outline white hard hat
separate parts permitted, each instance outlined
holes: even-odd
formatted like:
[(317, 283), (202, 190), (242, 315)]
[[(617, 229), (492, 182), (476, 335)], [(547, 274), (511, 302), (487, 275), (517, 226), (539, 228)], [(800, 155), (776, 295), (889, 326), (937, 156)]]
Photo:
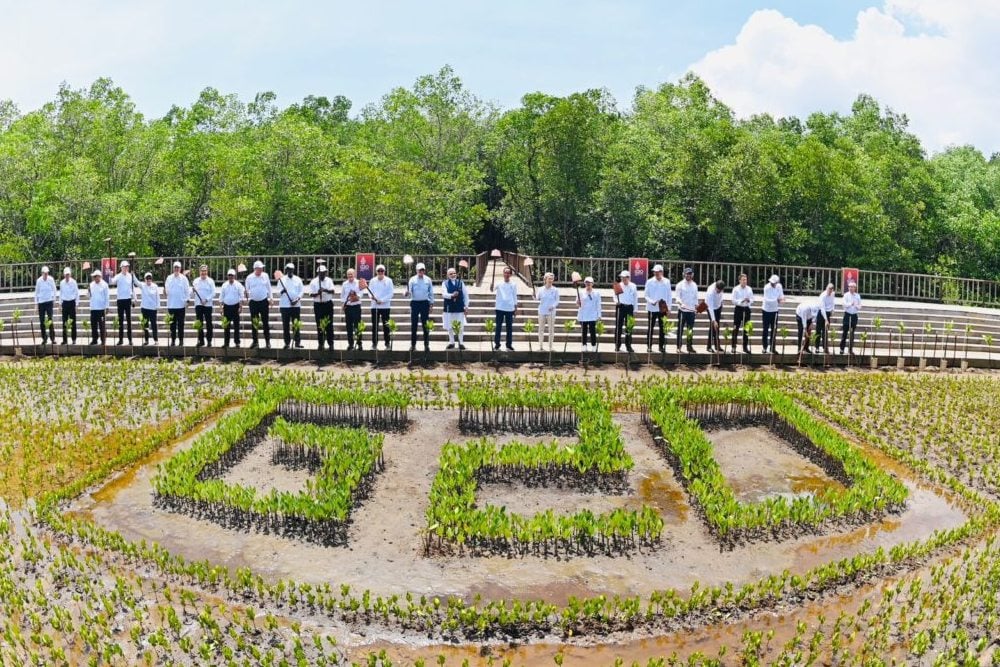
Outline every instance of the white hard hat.
[(264, 265), (262, 261), (258, 260), (254, 262), (253, 267), (255, 269), (263, 269)]
[(173, 268), (181, 268), (182, 266), (181, 262), (177, 261), (176, 261), (174, 262), (173, 263)]
[(99, 270), (94, 270), (91, 275), (92, 277), (101, 276), (102, 274), (103, 273)]
[(417, 263), (416, 266), (416, 270), (418, 271), (422, 270), (426, 270), (426, 268), (424, 264), (422, 263)]
[(590, 276), (586, 276), (584, 280), (585, 283), (589, 283), (593, 284), (594, 283), (594, 279)]
[(73, 272), (72, 271), (70, 267), (65, 267), (63, 271), (63, 274), (65, 275), (69, 275)]
[(41, 272), (44, 273), (49, 273), (49, 267), (47, 266), (42, 266), (41, 268)]
[(385, 266), (382, 264), (378, 264), (377, 266), (376, 264), (375, 270), (376, 272), (380, 270), (385, 271)]
[(121, 267), (124, 268), (126, 268), (130, 266), (130, 263), (126, 260), (121, 263)]
[(769, 281), (771, 284), (775, 284), (779, 282), (779, 277), (775, 274), (770, 277)]
[(619, 276), (620, 278), (631, 277), (631, 275), (628, 270), (624, 270), (620, 272)]
[(236, 274), (236, 270), (232, 268), (230, 268), (227, 273), (228, 276), (235, 276)]
[(663, 267), (661, 264), (658, 264), (654, 265), (652, 270), (654, 273), (657, 272), (663, 272)]

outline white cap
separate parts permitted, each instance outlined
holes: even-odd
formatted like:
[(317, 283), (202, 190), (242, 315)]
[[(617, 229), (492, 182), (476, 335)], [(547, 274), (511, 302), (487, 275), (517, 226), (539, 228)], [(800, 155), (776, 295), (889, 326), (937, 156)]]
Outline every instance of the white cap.
[(422, 263), (417, 263), (416, 266), (416, 270), (418, 271), (422, 270), (426, 270), (426, 268), (424, 264)]
[(70, 267), (65, 267), (63, 271), (63, 274), (65, 275), (69, 275), (73, 272), (72, 271)]
[(590, 276), (586, 276), (584, 280), (585, 283), (589, 283), (593, 284), (594, 283), (594, 279)]
[(49, 267), (47, 266), (42, 266), (41, 268), (41, 272), (44, 273), (49, 273)]
[(376, 272), (380, 270), (385, 271), (385, 266), (382, 264), (378, 264), (377, 266), (376, 264), (375, 270)]
[(129, 262), (126, 260), (121, 263), (121, 268), (126, 268), (130, 266)]
[(317, 268), (317, 272), (326, 272), (328, 271), (328, 267), (324, 264), (319, 264)]
[(620, 272), (619, 276), (620, 278), (631, 277), (631, 275), (628, 270), (624, 270)]
[(235, 276), (236, 274), (236, 270), (232, 268), (230, 268), (227, 273), (227, 276)]
[(97, 276), (101, 276), (102, 274), (100, 270), (96, 270), (92, 272), (91, 276), (93, 277)]
[(657, 272), (663, 272), (663, 267), (661, 264), (658, 264), (654, 265), (652, 270), (654, 273)]
[(264, 265), (262, 261), (258, 260), (254, 262), (253, 267), (255, 269), (263, 269)]
[(144, 276), (144, 278), (151, 278), (153, 277), (152, 273), (147, 271)]
[(775, 284), (779, 282), (779, 277), (775, 274), (776, 275), (772, 275), (769, 279), (770, 284)]
[(181, 262), (177, 261), (176, 261), (174, 262), (173, 263), (173, 268), (181, 268), (182, 266)]

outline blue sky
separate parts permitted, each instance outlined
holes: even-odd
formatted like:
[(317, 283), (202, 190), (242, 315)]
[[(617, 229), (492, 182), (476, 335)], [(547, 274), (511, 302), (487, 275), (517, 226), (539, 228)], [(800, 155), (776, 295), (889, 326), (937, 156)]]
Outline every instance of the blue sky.
[[(962, 73), (964, 89), (956, 93), (954, 80), (957, 67), (992, 54), (992, 35), (1000, 28), (994, 0), (955, 0), (943, 14), (936, 0), (678, 1), (515, 0), (484, 2), (476, 0), (363, 2), (135, 0), (0, 2), (0, 99), (11, 98), (25, 111), (53, 98), (60, 81), (81, 88), (100, 75), (113, 77), (149, 116), (160, 116), (173, 104), (189, 104), (206, 85), (250, 99), (257, 91), (273, 90), (283, 106), (310, 94), (349, 96), (356, 112), (396, 86), (409, 86), (415, 78), (450, 64), (472, 92), (503, 107), (515, 106), (523, 93), (538, 90), (558, 95), (593, 87), (607, 87), (626, 109), (636, 88), (674, 80), (692, 68), (706, 79), (719, 97), (742, 115), (759, 112), (803, 115), (813, 110), (847, 110), (858, 92), (868, 92), (913, 118), (914, 128), (933, 150), (954, 143), (973, 143), (988, 153), (1000, 149), (996, 132), (989, 129), (995, 98), (975, 100), (992, 113), (969, 119), (933, 98), (935, 88), (943, 85), (963, 103), (1000, 87), (990, 66)], [(908, 71), (924, 60), (946, 65)]]

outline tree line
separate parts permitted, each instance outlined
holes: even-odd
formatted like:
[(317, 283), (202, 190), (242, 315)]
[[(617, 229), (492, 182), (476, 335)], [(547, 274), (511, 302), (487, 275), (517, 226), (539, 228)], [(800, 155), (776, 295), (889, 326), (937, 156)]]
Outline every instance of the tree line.
[(247, 102), (207, 87), (189, 107), (174, 106), (163, 118), (145, 119), (126, 92), (105, 78), (82, 90), (62, 85), (53, 101), (23, 113), (11, 102), (0, 102), (0, 263), (103, 255), (105, 237), (113, 237), (115, 252), (145, 255), (265, 253), (450, 253), (501, 247), (537, 255), (606, 256), (843, 266), (1000, 279), (1000, 159), (963, 145), (929, 156), (902, 115), (861, 94), (848, 114), (815, 112), (806, 119), (760, 115), (741, 120), (694, 74), (653, 89), (638, 88), (629, 108), (623, 110), (606, 90), (587, 90), (562, 97), (527, 93), (517, 108), (502, 110), (471, 93), (448, 66), (353, 113), (350, 99), (313, 95), (281, 109), (268, 91)]

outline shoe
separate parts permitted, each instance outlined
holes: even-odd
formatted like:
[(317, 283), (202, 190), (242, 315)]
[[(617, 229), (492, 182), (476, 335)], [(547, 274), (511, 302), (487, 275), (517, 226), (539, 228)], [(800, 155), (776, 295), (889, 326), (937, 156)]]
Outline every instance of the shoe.
[(296, 342), (295, 344), (295, 348), (300, 349), (301, 349), (304, 347), (302, 343), (300, 342)]
[(359, 351), (363, 350), (363, 347), (361, 343), (359, 343), (361, 342), (357, 343), (357, 350)]
[[(120, 339), (118, 339), (116, 343), (117, 346), (119, 346), (123, 345), (123, 341)], [(44, 340), (43, 343), (44, 345)]]
[(509, 345), (507, 347), (506, 345), (506, 350), (509, 351), (514, 351), (514, 347)]
[(93, 340), (88, 344), (92, 345), (96, 345), (98, 344), (97, 340)]
[(715, 352), (714, 348), (710, 347), (709, 347), (706, 349), (707, 353), (711, 354)]
[[(743, 350), (744, 354), (752, 354), (751, 350), (752, 349), (748, 347), (744, 347)], [(734, 347), (734, 351), (735, 353), (735, 349)]]
[(224, 343), (222, 347), (224, 349), (226, 349), (230, 347), (229, 343)]
[(460, 343), (459, 344), (458, 346), (459, 350), (466, 350), (466, 346), (464, 344)]
[(149, 345), (149, 341), (148, 340), (143, 342), (143, 346), (147, 346)]
[(416, 351), (416, 347), (415, 345), (411, 345), (409, 349), (410, 352), (412, 352)]
[(494, 351), (498, 351), (500, 350), (500, 346), (499, 345), (495, 345), (493, 348)]
[(133, 346), (134, 344), (132, 339), (130, 338), (129, 337), (128, 342), (129, 346)]
[(808, 348), (804, 348), (804, 352), (807, 354), (812, 354), (812, 350), (811, 350)]
[(677, 346), (676, 350), (678, 354), (682, 353), (683, 351), (683, 350), (681, 346)]
[(67, 341), (65, 340), (63, 340), (61, 344), (64, 346), (67, 345)]
[(696, 350), (692, 347), (694, 346), (688, 346), (687, 348), (687, 352), (690, 353), (696, 353)]
[(666, 353), (665, 348), (665, 346), (659, 346), (658, 349), (659, 353), (664, 354)]
[(839, 355), (844, 355), (844, 353), (845, 353), (843, 348), (842, 347), (839, 351)]
[(241, 347), (241, 344), (238, 340), (235, 344), (236, 349)]
[(615, 346), (615, 352), (620, 352), (621, 348), (621, 346), (620, 344)]
[(270, 342), (266, 342), (265, 346), (267, 350), (271, 348), (271, 346)]
[(766, 346), (765, 345), (762, 349), (762, 354), (768, 354), (769, 348)]
[(290, 348), (290, 343), (288, 343), (286, 342), (282, 348), (286, 350)]
[(318, 350), (322, 351), (324, 348), (324, 344), (321, 340), (318, 344)]
[(251, 344), (250, 347), (251, 349), (256, 348), (259, 346), (258, 341), (254, 340)]
[(634, 352), (634, 351), (631, 345), (626, 345), (626, 349), (629, 354), (633, 354)]
[(455, 348), (455, 344), (453, 343), (448, 343), (446, 347), (447, 350), (450, 350)]

